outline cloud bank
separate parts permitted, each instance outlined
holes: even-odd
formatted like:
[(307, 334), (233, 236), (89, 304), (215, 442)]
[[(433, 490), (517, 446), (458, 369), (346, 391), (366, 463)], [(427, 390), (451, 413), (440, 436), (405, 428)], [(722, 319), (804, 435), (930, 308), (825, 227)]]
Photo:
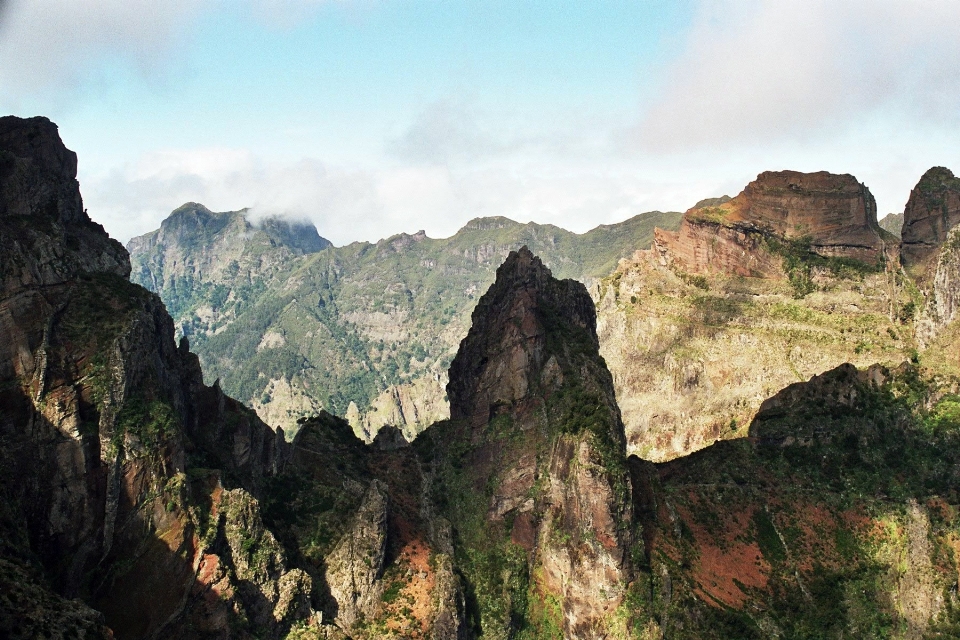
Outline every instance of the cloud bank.
[(871, 118), (912, 120), (924, 126), (956, 126), (960, 121), (960, 38), (955, 37), (960, 19), (960, 4), (954, 0), (752, 0), (736, 2), (709, 0), (702, 3), (681, 54), (665, 72), (663, 91), (650, 103), (634, 133), (634, 141), (645, 151), (672, 151), (768, 142), (776, 140), (817, 141), (839, 134)]
[(245, 11), (265, 25), (284, 28), (309, 18), (317, 8), (329, 0), (0, 0), (0, 98), (14, 104), (39, 95), (47, 98), (78, 90), (106, 66), (125, 65), (143, 75), (152, 76), (163, 75), (170, 63), (173, 52), (187, 40), (196, 21), (206, 12), (229, 9)]
[(578, 232), (602, 223), (615, 222), (673, 201), (679, 209), (692, 205), (687, 192), (708, 193), (713, 184), (686, 176), (676, 181), (665, 175), (641, 171), (632, 166), (598, 167), (591, 162), (563, 167), (532, 162), (527, 164), (451, 167), (431, 164), (360, 169), (333, 166), (312, 158), (291, 162), (264, 159), (248, 151), (232, 149), (194, 149), (151, 153), (102, 175), (80, 174), (81, 188), (90, 214), (121, 241), (154, 229), (173, 209), (187, 201), (197, 201), (216, 211), (252, 208), (255, 216), (281, 215), (313, 221), (321, 234), (339, 245), (358, 240), (376, 240), (397, 233), (425, 229), (432, 238), (451, 235), (472, 217), (502, 215), (521, 221), (550, 222)]

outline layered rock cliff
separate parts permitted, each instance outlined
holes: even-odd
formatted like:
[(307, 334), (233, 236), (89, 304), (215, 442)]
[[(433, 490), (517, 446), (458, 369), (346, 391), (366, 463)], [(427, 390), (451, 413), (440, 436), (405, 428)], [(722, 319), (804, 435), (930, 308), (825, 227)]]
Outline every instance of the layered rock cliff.
[(559, 281), (525, 248), (511, 254), (497, 272), (497, 280), (477, 303), (471, 328), (450, 368), (451, 420), (428, 429), (415, 443), (431, 460), (436, 492), (453, 526), (457, 562), (477, 603), (471, 623), (487, 637), (510, 637), (521, 632), (573, 638), (600, 638), (623, 632), (628, 617), (621, 609), (631, 573), (629, 553), (633, 539), (629, 479), (626, 472), (623, 430), (609, 373), (598, 353), (594, 307), (582, 284), (569, 280)]
[(611, 369), (628, 437), (628, 451), (650, 460), (661, 461), (689, 453), (721, 439), (742, 437), (763, 400), (785, 386), (850, 361), (861, 367), (880, 362), (894, 365), (911, 356), (916, 345), (913, 323), (918, 301), (896, 266), (896, 247), (877, 228), (872, 195), (851, 176), (764, 172), (736, 198), (705, 201), (686, 213), (677, 233), (657, 231), (653, 248), (625, 261), (595, 289), (601, 352)]
[(871, 193), (851, 175), (837, 175), (824, 172), (808, 173), (782, 171), (762, 173), (737, 196), (727, 200), (705, 201), (687, 212), (677, 233), (658, 231), (655, 244), (661, 259), (690, 274), (723, 274), (750, 277), (768, 277), (782, 275), (776, 255), (771, 255), (764, 241), (787, 242), (803, 242), (806, 250), (825, 257), (853, 259), (873, 264), (887, 257), (887, 245), (877, 221), (876, 203)]

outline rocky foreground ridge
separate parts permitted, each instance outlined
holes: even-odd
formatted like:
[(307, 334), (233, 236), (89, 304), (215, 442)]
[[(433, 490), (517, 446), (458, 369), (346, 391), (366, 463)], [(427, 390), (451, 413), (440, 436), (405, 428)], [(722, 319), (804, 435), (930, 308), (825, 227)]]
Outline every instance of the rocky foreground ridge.
[[(76, 156), (62, 145), (55, 126), (46, 119), (0, 118), (0, 255), (3, 287), (0, 293), (0, 407), (2, 526), (0, 629), (8, 637), (98, 637), (112, 632), (118, 637), (148, 637), (165, 629), (173, 635), (188, 619), (217, 630), (227, 628), (229, 616), (246, 616), (269, 628), (281, 628), (309, 611), (309, 578), (302, 572), (286, 570), (282, 552), (263, 529), (253, 492), (283, 465), (288, 455), (283, 436), (268, 428), (251, 411), (203, 383), (197, 360), (184, 341), (178, 347), (173, 340), (173, 325), (159, 298), (126, 280), (130, 269), (126, 251), (85, 215), (76, 179)], [(232, 529), (248, 530), (269, 555), (269, 573), (260, 572), (236, 560), (241, 551)]]
[[(809, 251), (783, 255), (780, 278), (759, 278), (751, 289), (736, 274), (702, 279), (662, 264), (654, 250), (601, 284), (600, 321), (583, 284), (558, 279), (526, 248), (509, 254), (471, 316), (472, 324), (451, 365), (447, 389), (452, 413), (409, 444), (396, 428), (381, 429), (371, 445), (356, 438), (348, 422), (324, 412), (302, 421), (292, 443), (203, 378), (186, 340), (175, 345), (173, 323), (157, 297), (126, 280), (125, 252), (84, 215), (74, 175), (75, 161), (47, 120), (0, 119), (0, 239), (11, 250), (2, 254), (0, 397), (0, 634), (6, 637), (227, 638), (584, 638), (951, 637), (960, 627), (958, 596), (960, 377), (917, 363), (857, 368), (849, 363), (764, 395), (736, 439), (707, 444), (701, 451), (658, 464), (630, 455), (615, 391), (620, 383), (601, 355), (605, 313), (675, 303), (673, 322), (695, 310), (693, 329), (669, 332), (684, 348), (660, 357), (670, 386), (659, 390), (669, 411), (672, 396), (716, 382), (685, 355), (734, 331), (743, 351), (774, 335), (781, 321), (788, 336), (831, 334), (838, 304), (891, 304), (906, 286), (884, 268)], [(852, 338), (865, 343), (886, 326), (899, 336), (904, 303), (867, 313)], [(941, 249), (935, 281), (954, 288), (950, 240)], [(946, 322), (933, 338), (948, 346), (955, 323)], [(899, 324), (871, 325), (891, 309)]]

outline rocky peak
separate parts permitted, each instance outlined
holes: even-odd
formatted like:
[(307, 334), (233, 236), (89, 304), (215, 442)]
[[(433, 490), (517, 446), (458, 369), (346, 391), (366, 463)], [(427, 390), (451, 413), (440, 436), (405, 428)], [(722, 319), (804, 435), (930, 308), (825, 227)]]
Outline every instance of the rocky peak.
[(850, 258), (873, 264), (879, 260), (886, 249), (877, 220), (876, 202), (867, 188), (850, 175), (837, 175), (826, 172), (804, 173), (794, 171), (762, 172), (734, 199), (719, 198), (701, 202), (687, 212), (677, 233), (659, 231), (655, 242), (664, 261), (674, 262), (683, 270), (692, 273), (727, 273), (733, 275), (770, 277), (779, 273), (778, 260), (766, 260), (757, 251), (763, 238), (772, 238), (782, 240), (809, 240), (810, 250), (823, 256)]
[(46, 216), (65, 222), (76, 221), (85, 218), (76, 180), (77, 164), (76, 154), (66, 149), (59, 137), (57, 126), (46, 118), (38, 117), (27, 119), (7, 116), (0, 119), (0, 176), (5, 192), (20, 191), (19, 198), (4, 198), (0, 203), (0, 215), (10, 216), (15, 215)]
[(452, 418), (485, 423), (500, 413), (509, 412), (516, 418), (529, 411), (544, 383), (561, 373), (557, 357), (565, 359), (568, 355), (547, 340), (555, 334), (566, 334), (589, 349), (598, 350), (595, 307), (584, 286), (573, 280), (556, 281), (548, 268), (524, 246), (518, 251), (512, 252), (498, 269), (495, 282), (479, 301), (472, 315), (472, 326), (450, 367), (450, 382), (447, 387)]
[(332, 246), (329, 241), (321, 237), (313, 224), (271, 216), (254, 223), (248, 218), (249, 210), (214, 212), (200, 203), (188, 202), (175, 209), (162, 223), (159, 230), (134, 238), (127, 245), (132, 254), (140, 254), (157, 247), (185, 250), (191, 249), (202, 251), (222, 249), (226, 245), (244, 246), (250, 241), (255, 241), (257, 232), (262, 233), (261, 240), (265, 239), (272, 246), (285, 248), (296, 254), (312, 253)]
[(931, 260), (945, 240), (950, 230), (960, 222), (960, 180), (950, 170), (943, 167), (933, 167), (925, 173), (912, 191), (904, 211), (902, 232), (901, 261), (906, 268), (922, 266)]
[(501, 229), (509, 227), (521, 226), (517, 222), (502, 216), (491, 216), (489, 217), (481, 217), (475, 218), (469, 221), (461, 228), (459, 232), (468, 231), (485, 231)]
[(60, 139), (56, 125), (42, 117), (26, 119), (8, 116), (0, 118), (0, 229), (0, 271), (3, 288), (9, 291), (26, 286), (52, 285), (74, 278), (80, 273), (112, 273), (126, 277), (130, 270), (128, 255), (118, 243), (108, 238), (101, 226), (91, 221), (84, 210), (76, 176), (77, 156), (65, 147)]
[[(572, 280), (559, 280), (525, 247), (511, 253), (497, 271), (496, 281), (481, 298), (473, 314), (471, 328), (451, 366), (447, 388), (453, 420), (447, 425), (424, 432), (440, 451), (468, 451), (445, 476), (461, 476), (454, 486), (483, 488), (481, 494), (458, 497), (458, 504), (487, 504), (479, 524), (476, 512), (454, 510), (448, 515), (464, 545), (480, 549), (520, 548), (528, 552), (524, 562), (503, 575), (525, 576), (535, 597), (560, 603), (556, 623), (565, 637), (602, 638), (620, 624), (612, 614), (622, 600), (630, 574), (628, 548), (632, 539), (629, 479), (626, 475), (624, 433), (611, 378), (598, 351), (595, 308), (583, 284)], [(478, 592), (505, 594), (505, 603), (481, 606), (481, 627), (496, 636), (517, 622), (500, 616), (527, 587), (497, 582), (503, 579), (466, 568), (466, 578)]]
[(904, 214), (902, 213), (890, 213), (879, 220), (879, 226), (886, 231), (890, 233), (895, 237), (900, 238), (904, 220)]

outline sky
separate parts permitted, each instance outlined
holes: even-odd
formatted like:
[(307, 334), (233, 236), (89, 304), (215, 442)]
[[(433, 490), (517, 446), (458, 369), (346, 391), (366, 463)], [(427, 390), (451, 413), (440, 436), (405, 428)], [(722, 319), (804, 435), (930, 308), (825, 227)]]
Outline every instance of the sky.
[(960, 170), (960, 3), (955, 0), (676, 0), (669, 1), (423, 0), (0, 0), (0, 113), (52, 118), (67, 146), (78, 153), (81, 191), (90, 216), (121, 241), (152, 230), (177, 206), (193, 200), (219, 212), (250, 207), (252, 216), (281, 215), (313, 221), (321, 234), (338, 245), (424, 229), (432, 237), (448, 237), (473, 217), (494, 215), (557, 225), (579, 232), (651, 210), (685, 210), (702, 198), (737, 193), (761, 171), (786, 169), (853, 174), (875, 194), (881, 214), (901, 211), (917, 179), (932, 165)]

